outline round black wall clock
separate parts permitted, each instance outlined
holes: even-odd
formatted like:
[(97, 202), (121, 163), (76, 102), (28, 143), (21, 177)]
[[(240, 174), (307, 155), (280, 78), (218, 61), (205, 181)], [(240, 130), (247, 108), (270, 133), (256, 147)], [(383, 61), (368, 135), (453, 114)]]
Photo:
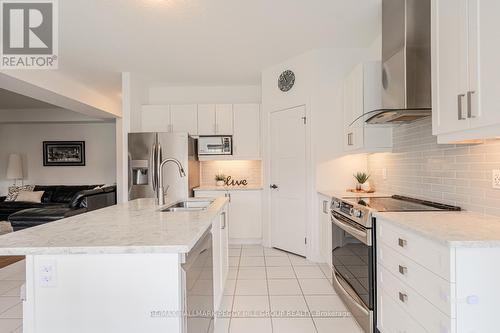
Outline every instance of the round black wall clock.
[(279, 89), (283, 92), (286, 92), (290, 90), (294, 85), (295, 81), (295, 76), (294, 72), (290, 70), (285, 70), (279, 77), (278, 81), (278, 85)]

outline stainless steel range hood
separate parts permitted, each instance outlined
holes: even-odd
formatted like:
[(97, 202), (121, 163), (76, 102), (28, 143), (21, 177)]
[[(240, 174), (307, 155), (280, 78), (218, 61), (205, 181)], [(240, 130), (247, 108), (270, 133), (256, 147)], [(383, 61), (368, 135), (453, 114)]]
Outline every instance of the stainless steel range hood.
[(409, 122), (431, 116), (431, 23), (430, 19), (431, 13), (430, 0), (382, 0), (382, 8), (382, 83), (383, 87), (382, 96), (383, 109), (373, 110), (365, 115), (366, 122), (372, 124), (402, 123)]

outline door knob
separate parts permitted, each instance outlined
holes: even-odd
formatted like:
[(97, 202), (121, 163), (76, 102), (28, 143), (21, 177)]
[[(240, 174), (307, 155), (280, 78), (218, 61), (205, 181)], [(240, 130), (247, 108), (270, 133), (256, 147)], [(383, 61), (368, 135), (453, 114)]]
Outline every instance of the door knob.
[(271, 187), (269, 188), (273, 189), (277, 189), (279, 187), (275, 184), (273, 184), (269, 186)]

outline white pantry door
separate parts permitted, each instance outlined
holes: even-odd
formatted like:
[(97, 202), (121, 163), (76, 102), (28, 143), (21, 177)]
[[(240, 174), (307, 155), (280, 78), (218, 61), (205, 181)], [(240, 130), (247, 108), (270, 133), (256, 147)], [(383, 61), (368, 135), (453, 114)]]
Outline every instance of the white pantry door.
[(305, 108), (304, 106), (271, 113), (271, 216), (272, 246), (284, 250), (300, 255), (306, 256), (306, 143)]

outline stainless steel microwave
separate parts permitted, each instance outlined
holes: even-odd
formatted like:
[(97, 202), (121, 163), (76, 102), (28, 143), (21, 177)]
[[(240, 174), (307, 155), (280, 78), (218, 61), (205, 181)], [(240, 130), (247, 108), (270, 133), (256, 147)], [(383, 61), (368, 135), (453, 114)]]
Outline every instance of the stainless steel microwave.
[(232, 155), (233, 151), (232, 146), (232, 136), (200, 136), (198, 140), (198, 155), (202, 156), (205, 155)]

